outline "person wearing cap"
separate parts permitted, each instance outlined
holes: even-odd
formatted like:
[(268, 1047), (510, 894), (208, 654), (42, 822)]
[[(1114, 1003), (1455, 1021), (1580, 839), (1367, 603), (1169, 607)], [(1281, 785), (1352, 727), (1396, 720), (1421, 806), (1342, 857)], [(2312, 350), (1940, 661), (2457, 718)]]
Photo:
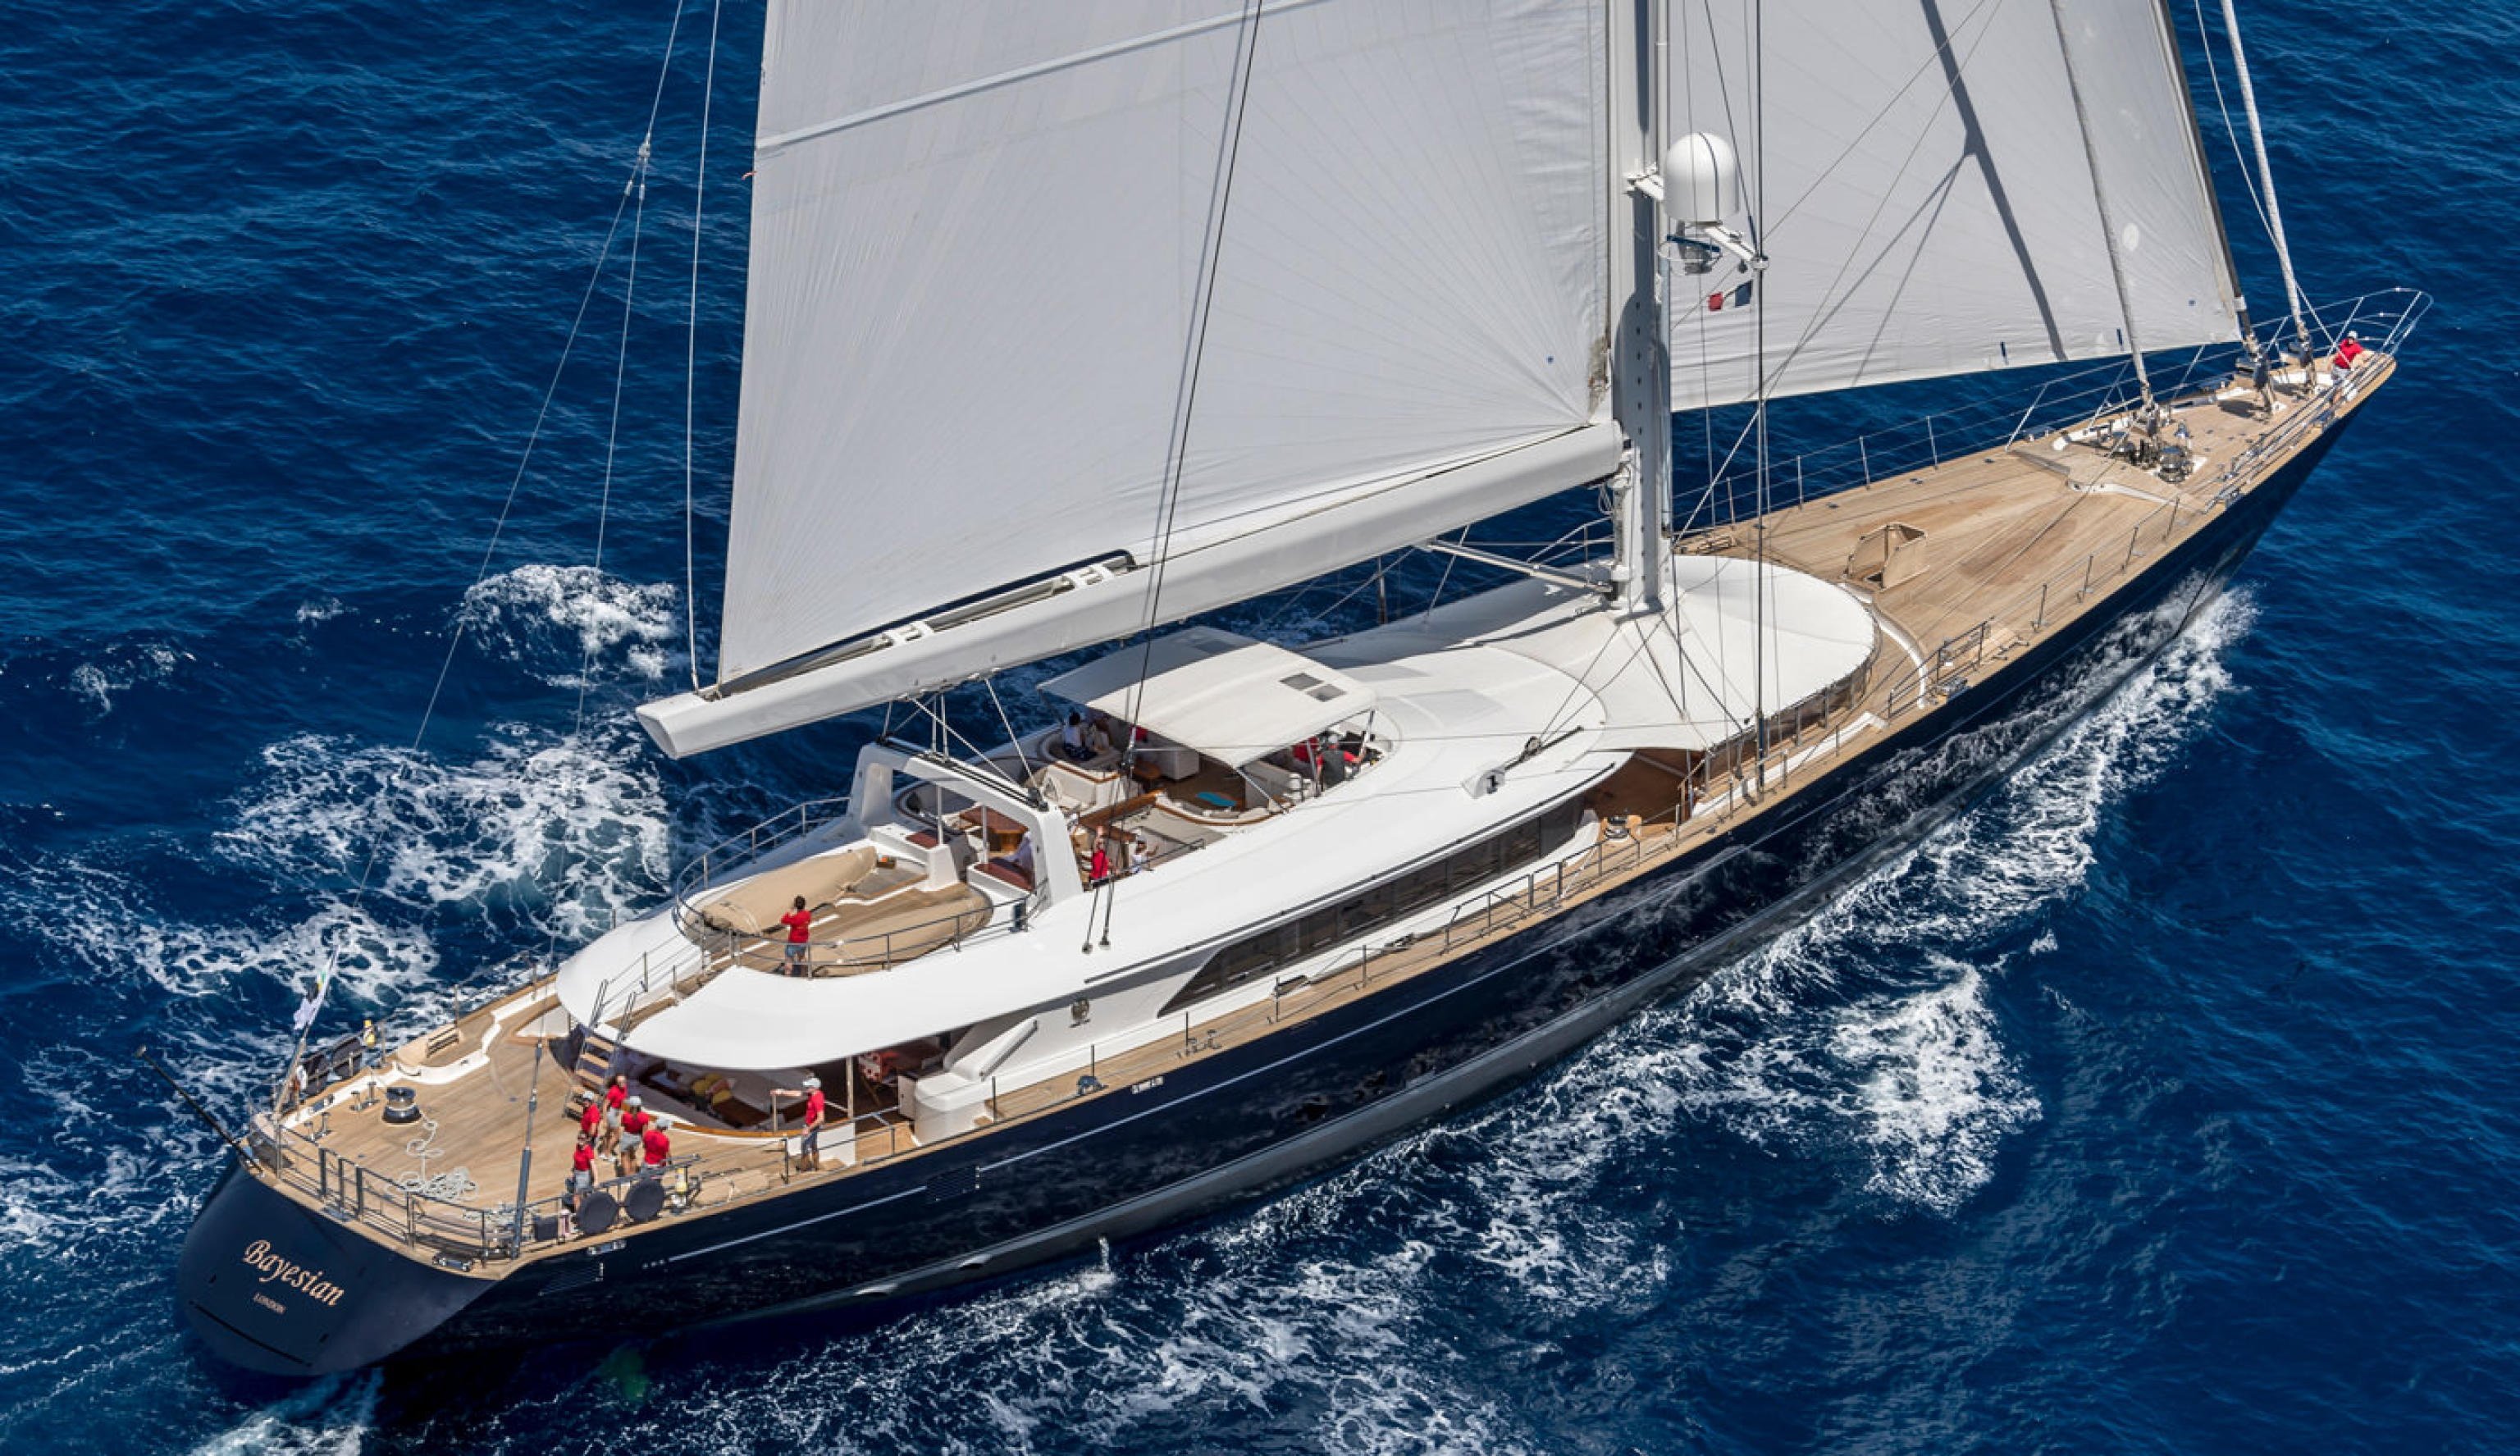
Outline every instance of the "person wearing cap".
[(595, 1120), (589, 1124), (597, 1137), (597, 1155), (608, 1158), (613, 1156), (618, 1146), (620, 1134), (620, 1117), (627, 1096), (626, 1077), (616, 1072), (599, 1092), (588, 1114)]
[(572, 1214), (577, 1210), (586, 1195), (592, 1192), (595, 1184), (594, 1163), (596, 1151), (593, 1135), (582, 1133), (576, 1141), (571, 1173), (568, 1182), (565, 1206)]
[(2366, 351), (2359, 341), (2359, 333), (2349, 332), (2333, 356), (2332, 363), (2335, 371), (2340, 376), (2350, 373), (2362, 354)]
[(635, 1169), (642, 1147), (644, 1135), (653, 1124), (653, 1118), (645, 1111), (640, 1097), (633, 1095), (627, 1098), (619, 1118), (619, 1140), (615, 1152), (616, 1174), (627, 1178)]
[(774, 1088), (774, 1098), (803, 1097), (804, 1101), (799, 1126), (802, 1137), (801, 1150), (796, 1166), (803, 1171), (819, 1169), (818, 1134), (826, 1107), (826, 1099), (819, 1077), (811, 1074), (802, 1079), (801, 1088)]
[(671, 1154), (669, 1135), (660, 1119), (648, 1117), (641, 1138), (643, 1170), (655, 1173), (669, 1160)]

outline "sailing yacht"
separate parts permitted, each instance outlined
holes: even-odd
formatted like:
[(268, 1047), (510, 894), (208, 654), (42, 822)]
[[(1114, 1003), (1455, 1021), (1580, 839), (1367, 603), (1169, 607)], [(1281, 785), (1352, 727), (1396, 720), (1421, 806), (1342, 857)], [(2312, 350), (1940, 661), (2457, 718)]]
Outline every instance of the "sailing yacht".
[[(2300, 301), (2260, 151), (2252, 204), (2268, 217), (2289, 296), (2282, 321), (2253, 326), (2239, 290), (2174, 26), (2156, 0), (1795, 0), (1713, 9), (1644, 0), (1147, 0), (937, 7), (769, 0), (754, 168), (745, 345), (719, 660), (712, 680), (639, 709), (657, 746), (678, 758), (886, 704), (894, 725), (814, 800), (691, 858), (662, 900), (532, 978), (368, 1059), (354, 1040), (312, 1049), (245, 1127), (181, 1253), (180, 1300), (207, 1348), (244, 1367), (293, 1374), (798, 1310), (869, 1308), (1060, 1258), (1281, 1187), (1523, 1076), (1755, 945), (1992, 787), (2163, 645), (2212, 595), (2396, 363), (2424, 300), (2399, 292), (2319, 313)], [(1481, 561), (1507, 582), (1359, 631), (1289, 646), (1217, 625), (1221, 608), (1418, 547)], [(1954, 383), (1962, 405), (1786, 461), (1765, 437), (1772, 400), (2025, 370), (2019, 397)], [(1597, 494), (1608, 549), (1523, 560), (1465, 544), (1472, 523), (1573, 490)], [(1030, 729), (945, 711), (943, 695), (1058, 657)], [(1672, 509), (1674, 413), (1740, 436), (1686, 517)], [(618, 1084), (662, 1133), (576, 1177), (570, 1151)]]

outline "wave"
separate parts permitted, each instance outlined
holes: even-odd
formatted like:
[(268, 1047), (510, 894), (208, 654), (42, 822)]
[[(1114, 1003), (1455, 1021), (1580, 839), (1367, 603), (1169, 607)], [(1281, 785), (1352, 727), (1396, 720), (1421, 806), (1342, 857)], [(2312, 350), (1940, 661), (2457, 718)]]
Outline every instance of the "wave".
[[(478, 1416), (483, 1429), (421, 1432), (424, 1438), (493, 1450), (533, 1450), (556, 1422), (587, 1422), (608, 1449), (669, 1448), (702, 1455), (783, 1449), (844, 1452), (1209, 1448), (1218, 1430), (1254, 1416), (1309, 1433), (1302, 1445), (1390, 1453), (1509, 1452), (1533, 1449), (1471, 1362), (1431, 1359), (1422, 1327), (1443, 1308), (1422, 1244), (1366, 1257), (1288, 1257), (1284, 1246), (1227, 1235), (1179, 1240), (1180, 1257), (1085, 1267), (976, 1296), (846, 1338), (815, 1343), (761, 1367), (704, 1358), (650, 1383), (634, 1348), (604, 1359), (563, 1393), (505, 1401)], [(1288, 1203), (1318, 1202), (1324, 1195), (1299, 1192)]]
[(575, 688), (586, 685), (614, 655), (634, 679), (661, 681), (682, 638), (678, 588), (669, 583), (635, 584), (607, 574), (594, 567), (529, 564), (487, 577), (467, 591), (457, 614), (458, 625), (500, 658), (529, 667), (548, 685)]
[(428, 936), (417, 929), (394, 925), (346, 901), (325, 902), (303, 916), (275, 926), (231, 923), (207, 926), (153, 912), (148, 886), (128, 872), (73, 860), (31, 865), (14, 874), (1, 901), (30, 939), (46, 944), (96, 983), (112, 984), (142, 980), (168, 994), (193, 999), (222, 994), (257, 978), (297, 987), (318, 964), (337, 959), (341, 981), (372, 993), (430, 972), (437, 961)]
[(1992, 1177), (2001, 1140), (2039, 1118), (2038, 1101), (2013, 1065), (1986, 993), (2008, 964), (2003, 942), (2035, 927), (2021, 950), (2036, 953), (2055, 945), (2045, 912), (2081, 888), (2093, 862), (2106, 805), (2155, 777), (2193, 740), (2233, 683), (2222, 656), (2255, 621), (2252, 602), (2228, 595), (2208, 606), (2180, 637), (2019, 772), (2002, 793), (1870, 876), (1758, 955), (1718, 974), (1692, 998), (1704, 1050), (1676, 1064), (1688, 1073), (1679, 1096), (1688, 1109), (1750, 1141), (1822, 1153), (1853, 1149), (1865, 1188), (1899, 1205), (1949, 1214)]
[(168, 682), (184, 664), (194, 660), (193, 655), (167, 642), (148, 641), (112, 645), (99, 659), (75, 664), (67, 676), (70, 694), (86, 703), (93, 714), (100, 718), (112, 712), (118, 698), (134, 688)]
[(196, 1456), (358, 1456), (374, 1425), (383, 1382), (382, 1376), (370, 1373), (322, 1379), (255, 1412), (240, 1424), (193, 1446)]
[(214, 837), (222, 854), (294, 887), (338, 886), (373, 860), (370, 890), (416, 909), (451, 905), (526, 909), (543, 930), (565, 938), (584, 938), (654, 898), (667, 876), (669, 820), (657, 772), (619, 725), (598, 727), (584, 737), (554, 738), (512, 724), (470, 762), (449, 762), (408, 749), (355, 748), (338, 739), (299, 734), (263, 750), (264, 782), (237, 797), (232, 824)]

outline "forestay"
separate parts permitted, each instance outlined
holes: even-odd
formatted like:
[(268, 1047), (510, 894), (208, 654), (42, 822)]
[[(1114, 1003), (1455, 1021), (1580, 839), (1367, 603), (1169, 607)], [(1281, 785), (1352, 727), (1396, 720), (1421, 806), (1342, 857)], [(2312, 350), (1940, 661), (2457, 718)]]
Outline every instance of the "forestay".
[[(1128, 559), (1121, 579), (1143, 619), (1148, 570), (1170, 552), (1163, 617), (1216, 606), (1199, 553), (1230, 562), (1237, 595), (1264, 591), (1575, 484), (1609, 468), (1596, 351), (1604, 334), (1599, 8), (1596, 0), (1278, 0), (1250, 20), (1233, 0), (959, 1), (932, 4), (775, 0), (770, 9), (758, 139), (745, 359), (719, 680), (723, 683), (1079, 565)], [(818, 673), (812, 694), (784, 716), (839, 711), (1133, 630), (1104, 590), (1094, 621), (1068, 621), (1063, 597), (1033, 602), (974, 657), (936, 655), (908, 674), (880, 649)], [(1212, 215), (1223, 219), (1186, 455), (1167, 515), (1168, 447), (1184, 387)], [(1229, 134), (1242, 46), (1252, 47), (1238, 134)], [(1268, 560), (1221, 548), (1265, 529)], [(1555, 443), (1545, 468), (1518, 468), (1517, 451)]]
[[(1755, 223), (1770, 264), (1756, 282), (1729, 259), (1712, 275), (1673, 274), (1671, 377), (1675, 409), (1739, 402), (1757, 396), (1759, 293), (1773, 396), (2128, 353), (2107, 248), (2050, 0), (1929, 0), (1878, 5), (1833, 0), (1770, 0), (1764, 7), (1764, 108), (1758, 105), (1749, 7), (1671, 4), (1668, 125), (1673, 135), (1707, 130), (1738, 141), (1747, 203), (1755, 211), (1762, 167), (1767, 205)], [(2062, 10), (2142, 346), (2152, 350), (2234, 338), (2236, 292), (2171, 31), (2153, 0), (2064, 0)]]

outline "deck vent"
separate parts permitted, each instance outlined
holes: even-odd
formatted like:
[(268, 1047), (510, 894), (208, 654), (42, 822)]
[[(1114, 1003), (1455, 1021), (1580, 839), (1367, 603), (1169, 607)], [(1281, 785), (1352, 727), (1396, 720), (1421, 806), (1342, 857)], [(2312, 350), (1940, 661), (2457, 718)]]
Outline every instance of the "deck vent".
[(1922, 529), (1895, 520), (1864, 534), (1850, 555), (1844, 572), (1849, 579), (1887, 591), (1917, 575), (1923, 569), (1921, 544), (1927, 533)]

